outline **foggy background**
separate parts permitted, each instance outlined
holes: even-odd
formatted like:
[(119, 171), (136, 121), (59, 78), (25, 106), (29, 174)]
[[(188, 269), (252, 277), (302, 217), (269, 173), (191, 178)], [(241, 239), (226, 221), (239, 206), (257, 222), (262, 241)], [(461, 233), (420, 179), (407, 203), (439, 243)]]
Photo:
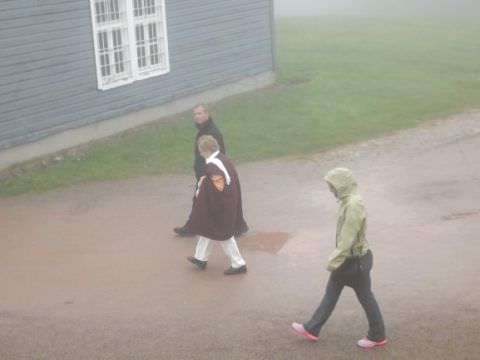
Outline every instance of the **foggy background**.
[(330, 14), (339, 15), (457, 15), (480, 16), (480, 0), (275, 0), (275, 13), (277, 16), (300, 15), (326, 15)]

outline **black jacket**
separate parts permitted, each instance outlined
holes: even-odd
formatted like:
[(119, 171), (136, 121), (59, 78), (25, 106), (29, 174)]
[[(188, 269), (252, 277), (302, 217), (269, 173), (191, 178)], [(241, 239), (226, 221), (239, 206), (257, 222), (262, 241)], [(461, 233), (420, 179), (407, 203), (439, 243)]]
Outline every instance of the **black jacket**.
[(206, 165), (205, 160), (200, 154), (197, 144), (198, 138), (203, 135), (210, 135), (214, 137), (218, 143), (222, 154), (225, 154), (225, 147), (222, 134), (221, 133), (211, 118), (202, 124), (196, 124), (198, 131), (195, 139), (194, 148), (194, 167), (195, 175), (198, 182), (201, 176), (205, 175), (205, 169)]

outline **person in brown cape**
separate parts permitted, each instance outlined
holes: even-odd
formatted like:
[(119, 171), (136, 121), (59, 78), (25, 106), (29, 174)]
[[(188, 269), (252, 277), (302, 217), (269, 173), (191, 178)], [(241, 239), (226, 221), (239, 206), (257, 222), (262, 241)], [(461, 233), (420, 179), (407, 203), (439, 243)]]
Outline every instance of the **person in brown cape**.
[(201, 269), (205, 269), (213, 246), (212, 240), (219, 241), (225, 253), (231, 262), (231, 266), (223, 274), (228, 275), (247, 273), (247, 266), (238, 248), (234, 235), (246, 231), (248, 228), (243, 216), (240, 182), (234, 165), (227, 157), (220, 153), (217, 141), (210, 134), (199, 137), (197, 144), (200, 154), (206, 161), (206, 170), (205, 175), (201, 177), (198, 184), (197, 197), (191, 215), (189, 229), (194, 233), (199, 236), (195, 251), (195, 256), (186, 258), (192, 263), (196, 265)]

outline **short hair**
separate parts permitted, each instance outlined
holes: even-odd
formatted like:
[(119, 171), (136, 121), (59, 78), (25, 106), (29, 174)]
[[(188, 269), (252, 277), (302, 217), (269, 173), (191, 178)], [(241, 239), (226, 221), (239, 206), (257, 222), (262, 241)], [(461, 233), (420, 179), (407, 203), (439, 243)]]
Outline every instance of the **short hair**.
[(209, 109), (208, 111), (208, 106), (204, 103), (199, 103), (195, 105), (192, 109), (202, 108), (204, 111), (208, 113)]
[(204, 135), (200, 136), (197, 142), (198, 147), (200, 152), (208, 152), (213, 153), (219, 150), (219, 146), (218, 143), (214, 137), (210, 135)]

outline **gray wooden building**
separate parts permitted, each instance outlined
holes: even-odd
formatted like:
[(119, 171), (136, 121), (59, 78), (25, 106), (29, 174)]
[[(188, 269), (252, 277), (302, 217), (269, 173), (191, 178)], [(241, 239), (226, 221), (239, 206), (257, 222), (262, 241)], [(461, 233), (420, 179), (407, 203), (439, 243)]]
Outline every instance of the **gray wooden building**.
[(215, 101), (222, 97), (271, 84), (274, 78), (273, 37), (273, 0), (0, 0), (0, 169), (16, 163), (112, 134), (186, 109), (200, 101)]

